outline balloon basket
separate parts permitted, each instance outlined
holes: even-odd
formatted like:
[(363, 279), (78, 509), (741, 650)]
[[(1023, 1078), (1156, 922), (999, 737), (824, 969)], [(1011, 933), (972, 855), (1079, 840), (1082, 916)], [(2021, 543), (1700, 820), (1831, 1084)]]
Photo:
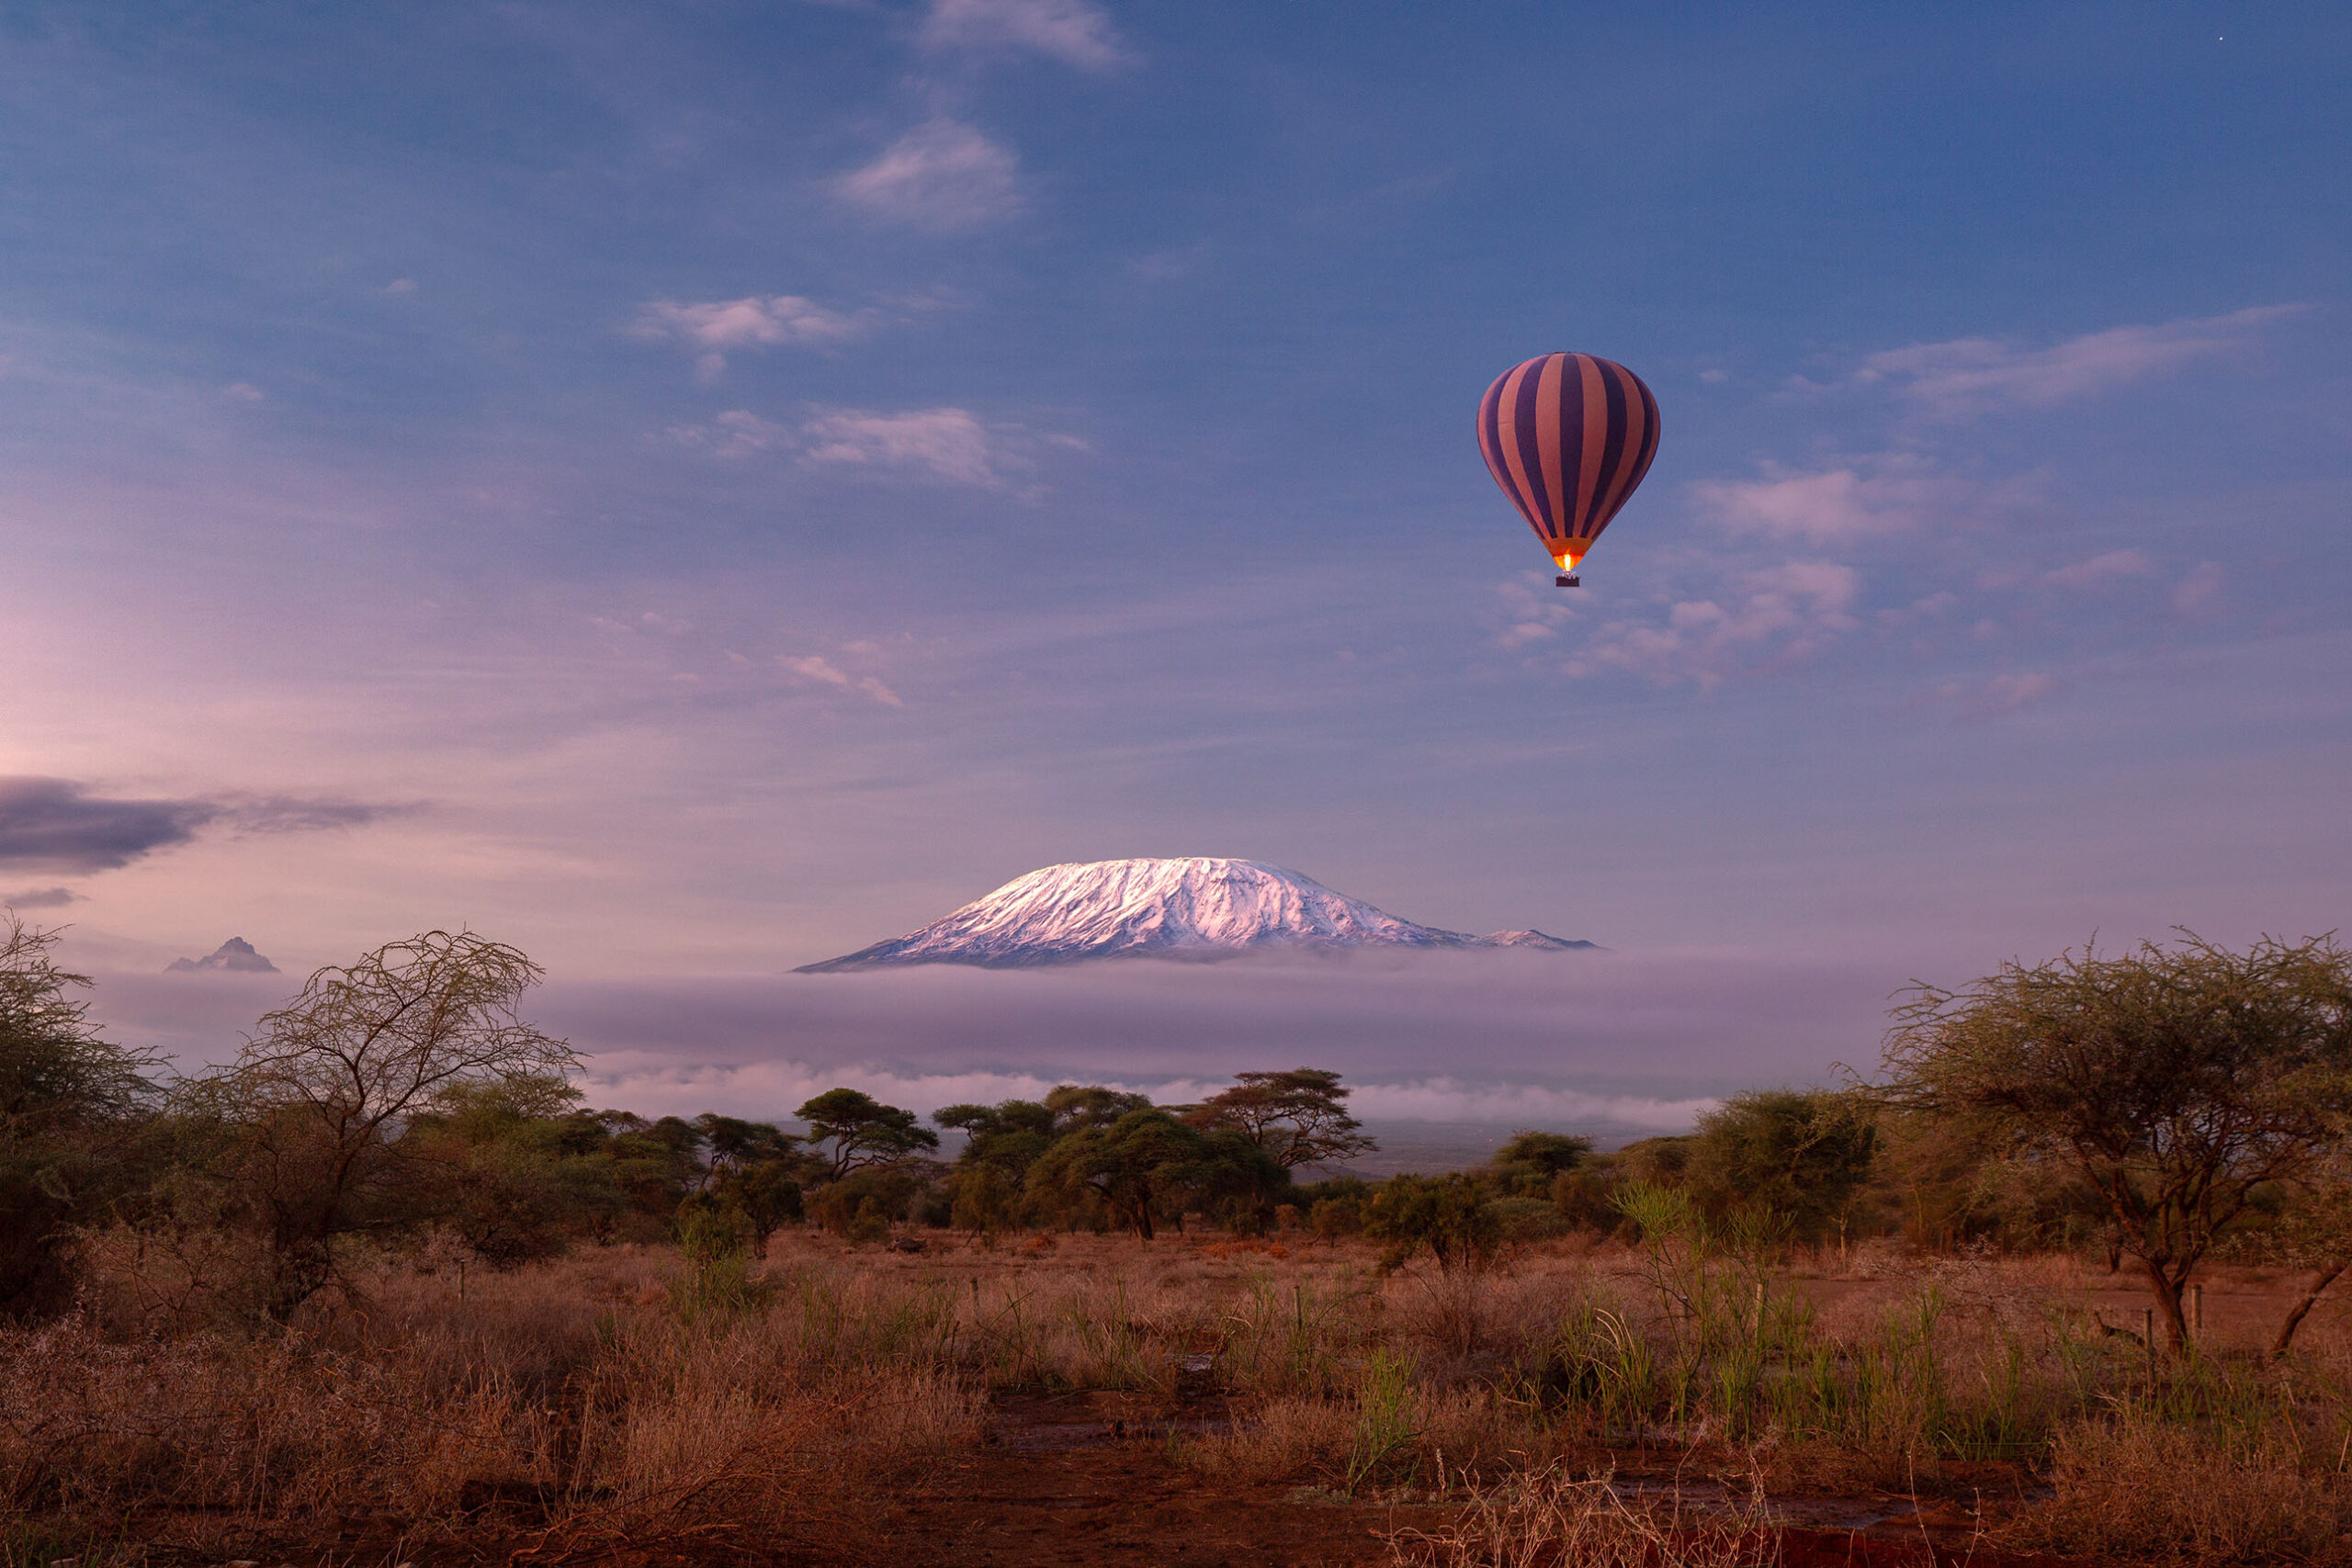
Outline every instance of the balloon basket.
[(1555, 578), (1555, 586), (1566, 588), (1580, 587), (1580, 577), (1575, 574), (1564, 574)]

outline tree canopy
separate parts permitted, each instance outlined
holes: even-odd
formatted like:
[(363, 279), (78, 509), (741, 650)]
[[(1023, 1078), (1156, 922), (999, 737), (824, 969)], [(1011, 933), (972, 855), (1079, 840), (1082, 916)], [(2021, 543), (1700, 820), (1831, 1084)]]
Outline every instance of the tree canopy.
[(2237, 953), (2187, 932), (2169, 947), (2148, 942), (2122, 957), (2086, 949), (2030, 968), (2016, 962), (1957, 992), (1920, 985), (1898, 1009), (1887, 1039), (1883, 1099), (1897, 1109), (1967, 1120), (2015, 1156), (2061, 1162), (2095, 1193), (2121, 1251), (2140, 1262), (2176, 1349), (2187, 1342), (2180, 1294), (2189, 1273), (2230, 1228), (2245, 1218), (2257, 1188), (2300, 1176), (2327, 1149), (2352, 1104), (2352, 958), (2328, 936), (2291, 943), (2269, 937)]

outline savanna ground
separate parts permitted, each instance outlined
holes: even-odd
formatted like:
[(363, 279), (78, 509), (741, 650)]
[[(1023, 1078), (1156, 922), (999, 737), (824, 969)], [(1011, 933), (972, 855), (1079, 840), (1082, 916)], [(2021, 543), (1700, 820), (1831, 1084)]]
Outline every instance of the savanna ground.
[(130, 1235), (91, 1244), (82, 1310), (40, 1328), (0, 1332), (0, 1551), (15, 1564), (641, 1562), (1349, 1564), (2017, 1562), (2041, 1555), (2128, 1562), (2352, 1562), (2352, 1336), (2324, 1303), (2284, 1361), (2261, 1354), (2301, 1280), (2222, 1269), (2203, 1275), (2201, 1351), (2177, 1363), (2109, 1328), (2139, 1328), (2144, 1297), (2129, 1279), (2070, 1258), (1928, 1258), (1883, 1243), (1769, 1259), (1567, 1240), (1526, 1247), (1477, 1272), (1380, 1269), (1374, 1247), (1302, 1237), (1036, 1235), (981, 1246), (930, 1231), (918, 1253), (789, 1230), (760, 1258), (617, 1245), (500, 1274), (408, 1258), (358, 1272), (269, 1334), (206, 1328), (202, 1259)]

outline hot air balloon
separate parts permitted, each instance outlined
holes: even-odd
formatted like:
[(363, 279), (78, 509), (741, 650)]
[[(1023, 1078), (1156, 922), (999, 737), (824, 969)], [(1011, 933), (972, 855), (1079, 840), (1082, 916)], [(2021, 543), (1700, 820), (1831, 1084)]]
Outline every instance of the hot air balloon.
[(1648, 388), (1633, 372), (1609, 360), (1577, 353), (1553, 353), (1525, 361), (1500, 376), (1486, 392), (1478, 415), (1478, 439), (1487, 465), (1498, 483), (1534, 530), (1559, 568), (1558, 586), (1577, 587), (1575, 567), (1644, 479), (1657, 450), (1659, 431), (1658, 408)]

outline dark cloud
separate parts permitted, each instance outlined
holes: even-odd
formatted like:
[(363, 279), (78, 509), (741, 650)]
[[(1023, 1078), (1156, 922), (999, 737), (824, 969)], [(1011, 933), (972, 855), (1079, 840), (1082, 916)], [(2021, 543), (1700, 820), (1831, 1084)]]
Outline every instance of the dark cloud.
[[(187, 842), (202, 828), (219, 823), (241, 833), (302, 832), (353, 827), (418, 809), (413, 806), (381, 806), (333, 796), (303, 797), (284, 795), (176, 799), (136, 799), (96, 795), (79, 781), (30, 775), (0, 776), (0, 866), (30, 871), (87, 873), (121, 867), (151, 852)], [(61, 888), (25, 896), (26, 907), (54, 906), (74, 897)]]
[(28, 909), (58, 908), (77, 900), (81, 897), (62, 886), (40, 889), (31, 889), (0, 895), (0, 906), (19, 909)]
[(221, 814), (217, 804), (198, 800), (107, 798), (90, 795), (84, 784), (71, 780), (23, 775), (0, 777), (0, 865), (36, 871), (85, 873), (120, 867), (153, 851), (188, 841), (198, 829)]

